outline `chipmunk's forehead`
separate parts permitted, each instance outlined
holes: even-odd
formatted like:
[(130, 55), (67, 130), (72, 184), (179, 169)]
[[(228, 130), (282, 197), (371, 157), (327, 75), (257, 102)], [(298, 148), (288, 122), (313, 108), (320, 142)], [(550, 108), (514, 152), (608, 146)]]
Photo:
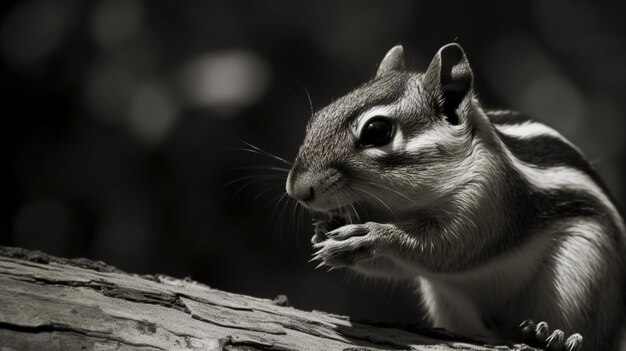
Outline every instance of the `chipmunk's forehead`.
[(316, 113), (311, 122), (324, 123), (340, 124), (375, 106), (392, 104), (393, 102), (397, 101), (405, 94), (410, 77), (409, 73), (398, 72), (398, 73), (389, 74), (377, 79), (368, 82), (344, 96), (336, 100)]

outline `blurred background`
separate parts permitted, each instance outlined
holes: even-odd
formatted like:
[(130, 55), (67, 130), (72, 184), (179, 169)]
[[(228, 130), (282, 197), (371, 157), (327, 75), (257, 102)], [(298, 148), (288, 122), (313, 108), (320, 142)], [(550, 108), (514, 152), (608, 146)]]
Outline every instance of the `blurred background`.
[(413, 69), (424, 70), (438, 47), (456, 40), (465, 48), (475, 73), (477, 90), (486, 107), (519, 109), (558, 129), (583, 149), (609, 185), (620, 205), (624, 204), (626, 98), (626, 45), (624, 17), (626, 2), (543, 0), (513, 2), (427, 1), (219, 1), (25, 0), (0, 3), (0, 91), (3, 143), (7, 148), (2, 175), (4, 209), (1, 223), (0, 244), (43, 250), (49, 254), (102, 260), (130, 272), (190, 276), (215, 288), (267, 298), (286, 293), (295, 307), (329, 311), (371, 320), (416, 322), (422, 317), (410, 284), (371, 281), (339, 271), (326, 273), (309, 264), (311, 221), (283, 197), (285, 174), (265, 169), (269, 166), (283, 167), (278, 160), (240, 150), (243, 139), (291, 161), (296, 153), (311, 111), (307, 91), (316, 110), (373, 76), (386, 50), (401, 42)]

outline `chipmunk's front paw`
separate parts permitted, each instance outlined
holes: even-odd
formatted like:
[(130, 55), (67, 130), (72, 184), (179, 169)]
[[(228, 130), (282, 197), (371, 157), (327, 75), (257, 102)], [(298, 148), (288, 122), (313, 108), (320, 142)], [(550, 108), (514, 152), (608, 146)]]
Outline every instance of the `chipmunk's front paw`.
[(571, 335), (565, 340), (565, 333), (558, 329), (554, 330), (550, 335), (548, 324), (545, 322), (540, 322), (536, 324), (531, 320), (529, 319), (521, 323), (520, 326), (522, 330), (522, 340), (526, 343), (532, 346), (541, 347), (549, 351), (576, 351), (581, 349), (583, 340), (583, 336), (577, 333)]
[(314, 219), (313, 222), (314, 230), (314, 234), (311, 240), (312, 244), (317, 244), (322, 242), (328, 238), (327, 234), (331, 231), (345, 225), (345, 220), (341, 217), (336, 216), (326, 219)]
[(370, 259), (375, 256), (377, 243), (377, 238), (375, 227), (377, 223), (367, 223), (363, 224), (355, 224), (345, 225), (329, 232), (325, 235), (328, 239), (314, 244), (314, 248), (319, 250), (314, 255), (313, 260), (318, 260), (322, 261), (318, 266), (328, 265), (332, 268), (345, 267), (351, 267), (361, 261)]

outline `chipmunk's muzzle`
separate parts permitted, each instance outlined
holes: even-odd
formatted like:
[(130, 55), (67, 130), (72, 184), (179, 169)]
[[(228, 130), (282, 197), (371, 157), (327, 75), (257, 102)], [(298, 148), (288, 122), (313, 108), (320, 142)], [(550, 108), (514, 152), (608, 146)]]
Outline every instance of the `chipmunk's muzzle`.
[(287, 179), (286, 188), (288, 195), (301, 202), (307, 203), (313, 201), (315, 197), (315, 190), (313, 186), (313, 182), (312, 177), (308, 174), (298, 174), (292, 170), (289, 174)]
[(313, 169), (306, 169), (296, 164), (291, 170), (287, 178), (286, 189), (288, 195), (297, 200), (303, 205), (314, 210), (326, 212), (342, 206), (339, 202), (340, 196), (336, 195), (341, 191), (343, 177), (340, 171), (332, 167), (326, 168), (321, 170)]

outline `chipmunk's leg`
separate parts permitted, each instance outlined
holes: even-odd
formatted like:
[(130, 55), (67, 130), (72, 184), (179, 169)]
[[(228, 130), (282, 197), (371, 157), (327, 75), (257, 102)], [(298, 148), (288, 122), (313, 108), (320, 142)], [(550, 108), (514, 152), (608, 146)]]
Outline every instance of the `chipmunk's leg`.
[(524, 321), (520, 324), (522, 336), (522, 340), (526, 343), (532, 346), (536, 346), (544, 348), (549, 351), (576, 351), (582, 348), (583, 337), (577, 333), (570, 335), (566, 340), (564, 331), (557, 329), (550, 333), (548, 324), (545, 322), (540, 322), (536, 324), (531, 320), (529, 319)]

